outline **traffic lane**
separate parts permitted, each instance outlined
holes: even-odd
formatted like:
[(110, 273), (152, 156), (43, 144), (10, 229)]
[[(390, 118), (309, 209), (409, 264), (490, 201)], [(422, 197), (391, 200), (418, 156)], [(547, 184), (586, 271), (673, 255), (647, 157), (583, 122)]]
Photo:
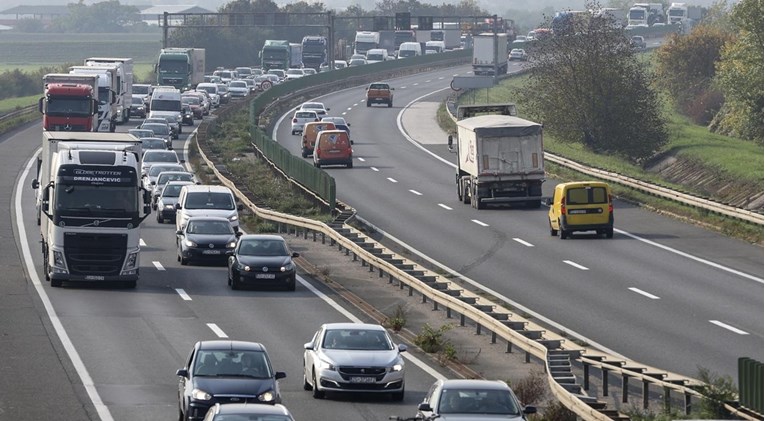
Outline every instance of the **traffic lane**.
[[(49, 419), (53, 413), (70, 420), (88, 420), (97, 417), (94, 407), (87, 397), (81, 383), (72, 381), (73, 364), (64, 354), (63, 345), (55, 333), (33, 284), (28, 277), (24, 266), (22, 241), (16, 229), (16, 218), (22, 217), (15, 210), (15, 194), (32, 193), (29, 182), (18, 183), (18, 179), (35, 151), (41, 147), (42, 131), (40, 121), (35, 121), (0, 137), (0, 198), (3, 217), (0, 221), (0, 245), (0, 266), (5, 274), (0, 280), (0, 286), (4, 293), (0, 300), (0, 318), (3, 322), (3, 338), (0, 342), (0, 351), (6, 363), (0, 366), (0, 388), (2, 395), (0, 414), (8, 419), (27, 420)], [(33, 251), (38, 250), (39, 230), (27, 236), (26, 243)], [(27, 211), (28, 215), (34, 215), (34, 211)], [(33, 200), (30, 208), (34, 210)]]
[[(362, 216), (369, 215), (366, 213), (363, 205), (357, 205), (357, 203), (371, 204), (375, 204), (379, 202), (379, 198), (377, 201), (374, 197), (370, 197), (365, 200), (356, 200), (344, 199), (356, 207), (360, 211)], [(381, 127), (374, 127), (367, 130), (367, 132), (372, 133), (383, 133), (384, 129), (381, 130)], [(418, 174), (415, 178), (419, 180), (431, 180), (432, 178)], [(398, 163), (400, 164), (406, 159), (406, 155), (403, 154), (397, 157)], [(400, 178), (406, 179), (406, 177), (401, 177), (401, 173), (398, 168), (406, 167), (407, 168), (412, 166), (399, 165), (396, 169)], [(364, 182), (365, 186), (363, 188), (369, 191), (378, 191), (374, 188), (370, 189), (369, 184)], [(344, 188), (340, 188), (338, 191), (338, 196), (342, 198), (343, 192), (348, 191)], [(379, 226), (384, 226), (384, 224), (378, 223), (378, 218), (371, 218), (374, 223)], [(342, 179), (347, 173), (338, 172), (337, 178)], [(394, 225), (400, 226), (399, 220), (394, 220), (390, 222)], [(365, 154), (358, 149), (356, 153), (359, 157)], [(386, 210), (382, 210), (378, 213), (385, 213), (389, 215), (392, 213)], [(426, 236), (414, 234), (418, 238), (426, 238)], [(369, 121), (372, 125), (376, 122), (369, 119), (363, 121)], [(421, 170), (423, 166), (420, 165), (415, 167)], [(354, 193), (358, 193), (359, 189), (353, 189)], [(478, 250), (483, 250), (482, 246), (475, 249)], [(361, 179), (354, 175), (353, 179)], [(466, 259), (473, 261), (479, 261), (476, 259)], [(540, 219), (544, 220), (544, 213), (541, 214), (543, 215)], [(342, 183), (338, 183), (339, 187), (343, 185)], [(430, 191), (432, 189), (422, 189)], [(546, 229), (542, 231), (543, 233), (547, 231)], [(450, 178), (453, 180), (453, 174)], [(443, 244), (443, 242), (438, 242), (439, 244)], [(393, 197), (392, 195), (388, 195), (386, 196)], [(376, 208), (379, 206), (371, 206)], [(531, 226), (535, 225), (532, 222)], [(434, 237), (431, 234), (430, 238)], [(397, 214), (400, 212), (396, 212)], [(484, 214), (487, 212), (483, 212)]]

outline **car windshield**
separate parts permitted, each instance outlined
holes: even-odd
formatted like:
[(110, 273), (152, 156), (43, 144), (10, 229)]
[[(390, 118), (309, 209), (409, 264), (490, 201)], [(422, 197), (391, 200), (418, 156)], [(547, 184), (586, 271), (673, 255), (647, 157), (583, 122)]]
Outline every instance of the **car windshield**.
[(229, 86), (230, 87), (246, 88), (247, 86), (246, 82), (242, 81), (234, 81), (230, 83)]
[(273, 377), (269, 361), (265, 353), (261, 351), (212, 350), (199, 350), (195, 360), (195, 365), (193, 371), (194, 376), (229, 377), (238, 377), (269, 378)]
[(473, 389), (461, 389), (457, 390), (444, 388), (441, 393), (438, 406), (438, 412), (441, 414), (487, 414), (510, 415), (516, 416), (520, 415), (519, 407), (516, 404), (509, 391), (505, 390)]
[(152, 131), (154, 134), (159, 135), (165, 135), (169, 134), (169, 130), (167, 126), (168, 125), (154, 124), (156, 123), (152, 123), (142, 126), (145, 128)]
[(239, 255), (254, 256), (288, 256), (288, 251), (286, 245), (283, 240), (275, 239), (247, 239), (241, 241), (238, 252)]
[(145, 149), (165, 149), (165, 142), (163, 139), (155, 138), (142, 138), (142, 147)]
[(372, 350), (376, 351), (389, 350), (393, 350), (393, 345), (388, 338), (384, 331), (378, 330), (352, 329), (334, 329), (325, 331), (322, 347), (326, 349), (359, 350)]
[(161, 173), (167, 171), (173, 171), (182, 170), (183, 168), (177, 165), (152, 165), (150, 168), (148, 173), (150, 177), (157, 177)]
[(186, 104), (197, 105), (201, 104), (200, 103), (200, 99), (197, 97), (190, 97), (186, 96), (188, 97), (182, 97), (182, 102)]
[(171, 181), (193, 181), (193, 175), (190, 173), (168, 173), (166, 174), (159, 174), (157, 181), (157, 185), (163, 185)]
[(180, 189), (184, 186), (180, 184), (170, 184), (165, 187), (162, 192), (162, 197), (178, 197), (180, 193)]
[(131, 134), (139, 138), (151, 137), (155, 136), (153, 130), (141, 129), (130, 129), (128, 134)]
[(154, 151), (149, 151), (144, 154), (143, 161), (146, 162), (178, 162), (177, 156), (174, 152), (170, 152), (164, 153), (164, 151), (160, 152), (161, 151), (152, 152)]
[(141, 85), (133, 84), (132, 86), (132, 90), (133, 94), (136, 94), (145, 95), (149, 94), (150, 85)]
[(310, 103), (305, 103), (302, 108), (307, 109), (324, 109), (324, 107), (322, 104)]
[(187, 234), (203, 234), (207, 235), (226, 234), (233, 234), (233, 229), (228, 221), (221, 221), (203, 220), (195, 221), (193, 220), (188, 222), (187, 227)]
[(234, 210), (235, 208), (232, 196), (230, 193), (197, 192), (193, 193), (189, 193), (186, 202), (186, 209), (192, 210), (195, 209), (206, 209), (229, 210)]
[(386, 90), (390, 88), (389, 87), (387, 84), (371, 84), (370, 87), (370, 89)]

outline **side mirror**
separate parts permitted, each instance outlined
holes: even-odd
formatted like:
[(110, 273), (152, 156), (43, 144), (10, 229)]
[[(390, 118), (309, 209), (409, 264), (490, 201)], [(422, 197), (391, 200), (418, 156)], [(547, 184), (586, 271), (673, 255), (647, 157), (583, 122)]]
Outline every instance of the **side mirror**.
[(408, 351), (407, 350), (407, 346), (404, 344), (400, 344), (399, 343), (398, 348), (399, 353)]
[(151, 181), (151, 185), (154, 185), (152, 186), (156, 185), (156, 181)]
[(449, 151), (453, 152), (454, 150), (453, 136), (450, 134), (449, 136), (448, 134), (447, 142)]
[(291, 256), (294, 258), (300, 257), (300, 254), (297, 252), (293, 252)]
[(330, 111), (330, 108), (326, 108), (326, 111)]
[(178, 210), (182, 209), (181, 208), (181, 205), (178, 203), (175, 204), (175, 209)]
[(276, 372), (274, 377), (276, 380), (281, 379), (286, 377), (286, 373), (284, 372)]
[(238, 211), (242, 211), (244, 208), (242, 204), (238, 204), (240, 205), (237, 205), (237, 209)]
[(418, 406), (418, 410), (421, 411), (428, 412), (432, 412), (433, 410), (428, 403), (420, 403)]
[(526, 406), (525, 408), (524, 406), (523, 413), (526, 414), (533, 414), (537, 413), (537, 408), (534, 406)]
[(304, 344), (304, 349), (308, 350), (312, 350), (313, 348), (313, 343), (311, 342)]
[(182, 164), (186, 163), (185, 162), (185, 160), (181, 159), (180, 162)]
[(241, 231), (236, 231), (235, 235), (237, 238), (242, 236), (243, 234), (243, 232)]
[(188, 370), (184, 368), (185, 369), (180, 369), (176, 371), (176, 375), (180, 377), (188, 378)]
[(37, 179), (33, 179), (31, 185), (32, 189), (38, 189), (39, 187), (39, 181)]
[(176, 235), (183, 236), (184, 234), (182, 230), (177, 230), (176, 233)]

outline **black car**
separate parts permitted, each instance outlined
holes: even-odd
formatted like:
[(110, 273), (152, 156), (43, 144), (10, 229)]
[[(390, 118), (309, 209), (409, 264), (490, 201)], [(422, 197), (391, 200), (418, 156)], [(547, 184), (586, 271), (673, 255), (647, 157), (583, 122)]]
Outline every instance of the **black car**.
[(195, 262), (216, 262), (225, 263), (227, 256), (227, 251), (234, 249), (239, 233), (235, 232), (227, 218), (200, 216), (190, 218), (182, 230), (177, 231), (177, 242), (178, 246), (177, 259), (183, 265)]
[(194, 346), (183, 368), (179, 369), (176, 373), (179, 377), (179, 419), (187, 421), (201, 421), (210, 408), (218, 403), (276, 404), (281, 402), (278, 379), (286, 377), (285, 372), (274, 372), (266, 349), (262, 344), (253, 342), (222, 340), (198, 341)]
[(228, 284), (235, 290), (247, 285), (254, 286), (280, 286), (289, 291), (294, 291), (296, 286), (296, 267), (292, 258), (299, 257), (299, 253), (291, 252), (282, 236), (274, 235), (248, 234), (240, 237), (236, 247), (233, 251), (229, 252), (230, 256), (228, 260)]
[(130, 117), (146, 118), (147, 110), (145, 105), (140, 97), (137, 100), (135, 95), (133, 97), (129, 111)]

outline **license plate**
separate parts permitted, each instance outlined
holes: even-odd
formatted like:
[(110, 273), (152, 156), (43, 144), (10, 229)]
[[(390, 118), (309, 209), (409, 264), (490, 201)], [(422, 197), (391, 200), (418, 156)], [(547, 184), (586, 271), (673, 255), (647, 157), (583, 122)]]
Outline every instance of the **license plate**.
[(351, 380), (350, 378), (351, 383), (373, 383), (377, 380), (376, 379), (375, 377), (351, 377)]
[(204, 250), (203, 249), (202, 254), (211, 255), (216, 255), (221, 254), (221, 250)]
[(260, 274), (256, 274), (255, 277), (257, 279), (275, 279), (276, 275), (275, 274), (265, 273), (258, 273)]
[(384, 100), (384, 98), (379, 97), (377, 98), (375, 99), (377, 100)]
[(336, 149), (331, 149), (327, 152), (332, 153), (337, 153), (340, 151)]
[(569, 210), (568, 213), (571, 214), (586, 214), (587, 212), (587, 210), (585, 209), (580, 209), (576, 210)]
[(89, 280), (104, 280), (105, 278), (104, 276), (92, 275), (88, 275), (84, 277), (86, 278), (84, 279)]

